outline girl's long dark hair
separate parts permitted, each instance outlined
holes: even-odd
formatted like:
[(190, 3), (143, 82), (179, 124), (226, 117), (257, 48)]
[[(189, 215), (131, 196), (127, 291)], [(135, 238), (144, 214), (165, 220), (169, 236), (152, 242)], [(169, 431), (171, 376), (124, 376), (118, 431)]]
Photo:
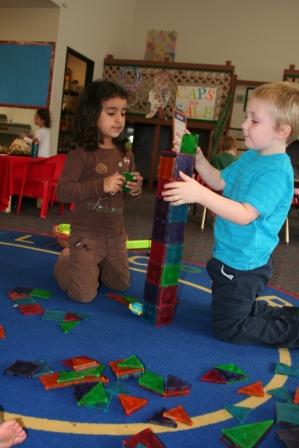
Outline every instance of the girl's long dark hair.
[[(100, 132), (96, 125), (97, 120), (102, 110), (103, 102), (112, 98), (117, 97), (125, 99), (128, 99), (127, 92), (119, 84), (105, 80), (97, 80), (90, 83), (83, 91), (80, 96), (75, 118), (74, 129), (74, 142), (77, 147), (81, 147), (87, 151), (95, 151), (98, 149), (98, 145), (102, 142), (102, 137)], [(124, 143), (124, 139), (120, 137), (113, 139), (113, 143), (124, 153), (125, 152)]]

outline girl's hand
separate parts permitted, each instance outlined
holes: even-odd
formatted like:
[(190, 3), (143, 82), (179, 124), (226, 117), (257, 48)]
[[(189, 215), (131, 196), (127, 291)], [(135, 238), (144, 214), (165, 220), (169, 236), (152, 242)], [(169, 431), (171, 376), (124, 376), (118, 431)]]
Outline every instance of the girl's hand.
[(125, 177), (116, 172), (116, 173), (110, 176), (105, 177), (103, 181), (103, 185), (104, 191), (105, 193), (109, 193), (113, 195), (120, 191), (125, 181)]
[(180, 176), (183, 181), (175, 181), (164, 185), (165, 190), (162, 193), (163, 199), (173, 205), (189, 204), (191, 203), (200, 202), (200, 197), (201, 191), (203, 187), (194, 179), (188, 176), (180, 171)]
[(130, 192), (132, 195), (136, 195), (140, 193), (142, 188), (143, 177), (141, 176), (139, 172), (132, 172), (131, 174), (135, 175), (134, 176), (134, 181), (128, 181), (127, 184), (128, 188), (130, 188)]

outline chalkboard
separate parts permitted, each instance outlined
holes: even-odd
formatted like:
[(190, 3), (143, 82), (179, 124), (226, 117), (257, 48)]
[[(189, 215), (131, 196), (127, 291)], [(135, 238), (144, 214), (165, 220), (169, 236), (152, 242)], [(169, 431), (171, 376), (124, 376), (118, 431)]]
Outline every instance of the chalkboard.
[(51, 87), (54, 50), (55, 44), (51, 42), (8, 42), (2, 41), (0, 44), (0, 105), (4, 106), (32, 108), (40, 108), (49, 106), (50, 93)]

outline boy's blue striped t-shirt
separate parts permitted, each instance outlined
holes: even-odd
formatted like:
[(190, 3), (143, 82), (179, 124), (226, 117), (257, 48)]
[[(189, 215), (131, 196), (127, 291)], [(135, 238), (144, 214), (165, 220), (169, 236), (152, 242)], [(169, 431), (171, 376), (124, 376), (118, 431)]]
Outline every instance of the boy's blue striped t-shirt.
[(220, 172), (225, 184), (223, 196), (241, 203), (247, 203), (254, 207), (260, 214), (256, 220), (247, 225), (239, 225), (220, 217), (216, 217), (214, 230), (215, 238), (215, 243), (212, 256), (235, 269), (244, 270), (251, 270), (266, 264), (279, 241), (278, 234), (287, 216), (292, 200), (294, 188), (294, 172), (288, 155), (283, 153), (268, 155), (261, 155), (259, 151), (249, 149), (236, 161)]

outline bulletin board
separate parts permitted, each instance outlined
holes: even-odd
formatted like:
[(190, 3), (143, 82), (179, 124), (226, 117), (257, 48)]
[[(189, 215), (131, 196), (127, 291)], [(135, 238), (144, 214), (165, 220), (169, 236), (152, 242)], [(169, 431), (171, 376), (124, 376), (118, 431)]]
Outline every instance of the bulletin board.
[(0, 41), (0, 59), (1, 63), (0, 76), (0, 105), (8, 107), (41, 108), (49, 106), (55, 44), (52, 42), (20, 42)]
[(149, 112), (150, 106), (148, 99), (149, 90), (153, 88), (155, 73), (162, 71), (169, 73), (169, 80), (170, 98), (165, 110), (167, 114), (170, 118), (176, 102), (177, 86), (198, 86), (216, 89), (216, 96), (213, 115), (210, 120), (216, 122), (219, 118), (229, 95), (233, 91), (234, 85), (234, 68), (229, 61), (224, 65), (195, 64), (187, 63), (164, 63), (151, 61), (119, 60), (109, 56), (104, 61), (104, 66), (103, 77), (108, 80), (122, 84), (129, 94), (129, 114), (145, 115)]

